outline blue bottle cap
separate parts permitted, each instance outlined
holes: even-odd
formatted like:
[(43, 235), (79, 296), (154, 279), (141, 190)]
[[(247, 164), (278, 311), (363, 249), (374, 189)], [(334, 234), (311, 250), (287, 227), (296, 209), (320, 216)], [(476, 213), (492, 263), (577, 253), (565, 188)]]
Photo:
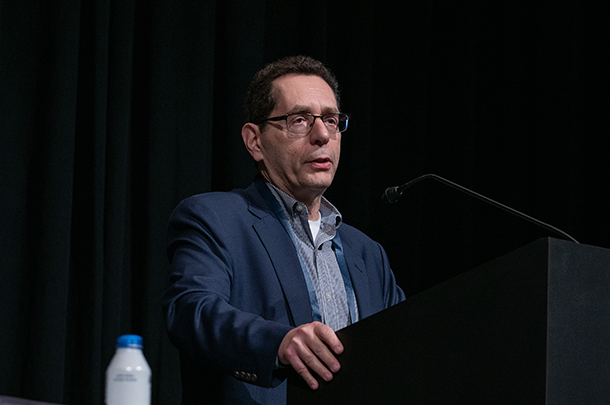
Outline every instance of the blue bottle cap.
[(142, 349), (143, 345), (142, 346), (143, 340), (141, 336), (137, 335), (127, 334), (129, 335), (123, 335), (117, 338), (117, 343), (116, 348), (137, 348)]

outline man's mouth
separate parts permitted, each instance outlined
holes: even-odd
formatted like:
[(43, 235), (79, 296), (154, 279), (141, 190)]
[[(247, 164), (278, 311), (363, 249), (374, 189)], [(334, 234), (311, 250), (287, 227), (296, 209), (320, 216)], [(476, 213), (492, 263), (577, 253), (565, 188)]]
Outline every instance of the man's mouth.
[(330, 168), (331, 164), (331, 162), (329, 158), (317, 158), (319, 159), (315, 159), (310, 162), (314, 168), (322, 169), (326, 169)]

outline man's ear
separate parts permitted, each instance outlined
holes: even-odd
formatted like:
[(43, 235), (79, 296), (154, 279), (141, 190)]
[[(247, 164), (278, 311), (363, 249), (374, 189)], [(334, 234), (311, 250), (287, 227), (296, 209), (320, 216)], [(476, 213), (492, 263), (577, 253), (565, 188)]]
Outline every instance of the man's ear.
[(263, 155), (261, 150), (261, 146), (260, 137), (261, 133), (258, 125), (251, 123), (246, 123), (242, 128), (241, 134), (244, 143), (247, 149), (256, 162), (263, 160)]

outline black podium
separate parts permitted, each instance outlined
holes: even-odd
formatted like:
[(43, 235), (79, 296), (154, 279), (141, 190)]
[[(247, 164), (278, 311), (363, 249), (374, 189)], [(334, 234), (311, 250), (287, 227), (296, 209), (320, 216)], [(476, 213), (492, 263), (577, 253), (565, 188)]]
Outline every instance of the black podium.
[(541, 239), (412, 297), (404, 302), (337, 332), (346, 349), (340, 357), (342, 369), (329, 384), (322, 382), (317, 391), (309, 390), (296, 374), (288, 378), (288, 405), (311, 404), (532, 404), (610, 404), (610, 250), (549, 238)]

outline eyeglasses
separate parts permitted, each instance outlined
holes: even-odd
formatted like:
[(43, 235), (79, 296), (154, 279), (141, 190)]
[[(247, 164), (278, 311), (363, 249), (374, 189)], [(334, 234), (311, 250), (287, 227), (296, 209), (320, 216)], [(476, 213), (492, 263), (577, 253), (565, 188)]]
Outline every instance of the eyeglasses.
[(315, 122), (315, 118), (320, 118), (330, 133), (344, 132), (347, 128), (348, 124), (348, 115), (343, 113), (332, 113), (320, 115), (314, 115), (310, 113), (292, 113), (281, 116), (268, 118), (258, 123), (257, 126), (267, 121), (286, 121), (286, 128), (288, 132), (299, 135), (305, 135), (310, 132)]

